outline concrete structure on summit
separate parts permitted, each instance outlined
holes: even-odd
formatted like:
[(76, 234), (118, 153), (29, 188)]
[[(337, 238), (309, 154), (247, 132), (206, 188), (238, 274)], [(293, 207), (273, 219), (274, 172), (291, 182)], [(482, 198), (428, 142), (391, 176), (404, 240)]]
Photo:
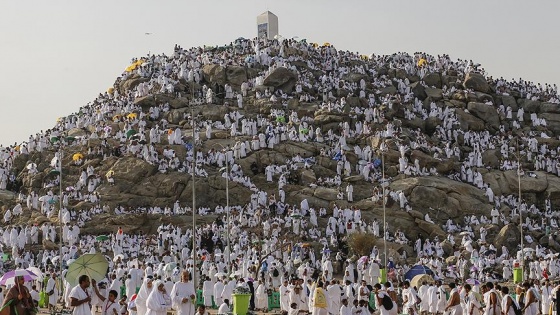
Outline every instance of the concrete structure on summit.
[(266, 37), (270, 40), (274, 39), (279, 33), (278, 22), (278, 17), (270, 11), (267, 11), (257, 16), (257, 29), (259, 38)]

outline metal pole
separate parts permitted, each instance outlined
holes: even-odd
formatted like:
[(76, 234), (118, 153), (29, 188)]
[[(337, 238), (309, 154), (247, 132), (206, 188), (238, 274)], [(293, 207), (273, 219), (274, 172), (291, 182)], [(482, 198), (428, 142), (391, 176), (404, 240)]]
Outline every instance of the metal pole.
[[(192, 139), (193, 143), (192, 148), (193, 152), (192, 171), (192, 223), (193, 227), (192, 238), (193, 272), (192, 279), (193, 277), (193, 282), (195, 289), (197, 288), (196, 275), (196, 202), (195, 179), (196, 153), (195, 132), (194, 103), (191, 105), (192, 125)], [(194, 91), (193, 92), (193, 101), (194, 99)], [(192, 89), (194, 90), (194, 85)]]
[(227, 259), (228, 267), (228, 274), (232, 273), (231, 272), (231, 258), (230, 237), (230, 219), (229, 198), (229, 162), (227, 156), (227, 151), (226, 153), (226, 212), (227, 210), (226, 215), (227, 227), (226, 231), (227, 245), (228, 255)]
[(62, 278), (63, 266), (62, 250), (63, 244), (63, 234), (62, 211), (63, 207), (62, 188), (62, 170), (63, 152), (63, 148), (62, 139), (60, 139), (59, 142), (59, 181), (59, 215), (60, 237), (59, 241), (60, 245), (59, 254), (60, 268), (60, 272), (59, 277), (61, 292), (65, 292), (64, 291), (63, 287), (64, 283)]
[(385, 198), (386, 194), (385, 189), (385, 174), (384, 167), (385, 169), (384, 154), (385, 154), (384, 150), (384, 146), (381, 151), (382, 161), (382, 191), (383, 197), (382, 195), (383, 215), (383, 222), (384, 226), (383, 229), (384, 237), (383, 235), (384, 245), (384, 264), (383, 268), (386, 268), (387, 264), (387, 247), (386, 240), (387, 236), (386, 225), (386, 211)]
[(524, 278), (524, 260), (525, 256), (524, 251), (524, 244), (523, 229), (522, 225), (523, 223), (521, 209), (522, 196), (521, 193), (521, 167), (519, 151), (519, 146), (518, 139), (516, 139), (517, 149), (517, 156), (518, 166), (517, 170), (518, 180), (518, 199), (519, 197), (518, 204), (519, 219), (520, 237), (520, 241), (522, 256), (521, 263), (520, 261), (521, 267), (522, 277), (521, 279), (523, 282)]

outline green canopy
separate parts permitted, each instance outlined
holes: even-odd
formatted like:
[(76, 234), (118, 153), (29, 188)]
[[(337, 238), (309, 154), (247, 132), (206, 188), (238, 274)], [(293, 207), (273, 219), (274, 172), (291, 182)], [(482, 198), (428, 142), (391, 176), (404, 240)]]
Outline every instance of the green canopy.
[(109, 236), (105, 235), (100, 235), (96, 237), (97, 242), (98, 241), (102, 241), (109, 240), (110, 238)]
[(129, 130), (128, 130), (126, 134), (127, 138), (129, 138), (134, 135), (137, 134), (137, 131), (133, 129)]

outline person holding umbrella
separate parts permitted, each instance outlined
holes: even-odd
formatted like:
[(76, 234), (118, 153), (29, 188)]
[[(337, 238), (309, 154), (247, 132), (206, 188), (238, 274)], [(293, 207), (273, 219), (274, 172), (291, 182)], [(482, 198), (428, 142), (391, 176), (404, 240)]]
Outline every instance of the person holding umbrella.
[(24, 285), (25, 281), (24, 276), (15, 276), (15, 284), (8, 292), (5, 298), (2, 308), (10, 307), (10, 315), (27, 315), (36, 314), (37, 312), (34, 306), (34, 303), (27, 287)]

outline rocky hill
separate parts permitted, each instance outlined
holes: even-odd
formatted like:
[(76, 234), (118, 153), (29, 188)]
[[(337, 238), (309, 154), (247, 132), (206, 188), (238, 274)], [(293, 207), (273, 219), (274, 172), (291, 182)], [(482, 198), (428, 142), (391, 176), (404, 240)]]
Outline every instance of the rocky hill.
[[(265, 170), (268, 165), (286, 165), (285, 203), (298, 206), (305, 198), (312, 208), (326, 208), (330, 214), (334, 206), (360, 208), (367, 224), (374, 218), (382, 220), (383, 208), (374, 191), (381, 192), (381, 145), (386, 144), (384, 159), (389, 195), (386, 212), (391, 234), (400, 228), (410, 240), (418, 235), (443, 240), (447, 234), (442, 227), (448, 219), (461, 226), (465, 225), (464, 217), (472, 215), (489, 217), (496, 204), (488, 199), (486, 184), (499, 201), (499, 210), (512, 224), (490, 224), (473, 226), (475, 236), (482, 225), (488, 230), (487, 241), (514, 249), (519, 240), (518, 217), (509, 218), (518, 194), (517, 156), (522, 164), (521, 193), (528, 210), (533, 204), (540, 211), (526, 211), (524, 215), (536, 220), (541, 217), (549, 200), (553, 210), (560, 202), (560, 168), (556, 168), (560, 129), (560, 109), (556, 88), (521, 81), (513, 82), (485, 76), (480, 66), (467, 61), (451, 61), (448, 56), (408, 55), (366, 56), (293, 40), (258, 43), (241, 40), (222, 47), (183, 49), (177, 46), (172, 55), (147, 56), (140, 58), (117, 79), (110, 90), (76, 112), (63, 118), (50, 130), (32, 137), (18, 147), (4, 148), (12, 154), (9, 171), (17, 179), (0, 196), (4, 211), (14, 208), (20, 191), (24, 197), (34, 190), (40, 197), (51, 191), (57, 196), (56, 176), (51, 162), (62, 142), (62, 186), (68, 195), (75, 189), (84, 168), (91, 166), (95, 170), (81, 190), (86, 195), (89, 180), (101, 179), (93, 189), (110, 213), (93, 215), (82, 230), (87, 233), (109, 233), (122, 225), (126, 231), (153, 232), (159, 223), (190, 224), (190, 215), (172, 217), (143, 214), (113, 215), (115, 208), (173, 207), (176, 202), (190, 210), (194, 184), (198, 206), (212, 209), (226, 204), (226, 181), (218, 164), (200, 164), (208, 176), (192, 176), (188, 172), (170, 168), (164, 172), (140, 153), (145, 148), (160, 161), (166, 160), (164, 150), (172, 149), (181, 164), (192, 156), (191, 147), (205, 155), (211, 150), (233, 149), (239, 142), (253, 141), (254, 136), (242, 130), (242, 120), (259, 121), (256, 132), (271, 136), (293, 127), (297, 136), (235, 158), (235, 162), (254, 187), (234, 181), (229, 181), (229, 201), (231, 205), (248, 205), (255, 190), (278, 195), (278, 173), (268, 182)], [(57, 222), (56, 214), (49, 218), (27, 208), (23, 202), (24, 213), (11, 224)], [(336, 178), (339, 149), (351, 166), (351, 173), (341, 176), (341, 185), (320, 184), (319, 180)], [(540, 228), (525, 232), (541, 243), (552, 246), (539, 219)], [(69, 208), (84, 211), (93, 207), (95, 203), (75, 197), (69, 201)], [(338, 197), (349, 183), (353, 185), (353, 202)], [(150, 149), (150, 130), (155, 127), (162, 140)], [(227, 125), (234, 112), (240, 113), (235, 135)], [(170, 144), (167, 136), (177, 130), (182, 134), (180, 144)], [(360, 165), (372, 168), (367, 181), (359, 170)], [(361, 153), (368, 146), (371, 150), (371, 160), (364, 159)], [(75, 153), (83, 153), (82, 164), (76, 166)], [(317, 130), (332, 140), (317, 141)], [(198, 140), (192, 138), (193, 112)], [(213, 126), (208, 139), (205, 130), (209, 122)], [(210, 222), (216, 217), (211, 214), (200, 219)], [(401, 169), (401, 158), (405, 159), (408, 170)], [(461, 174), (475, 173), (471, 181)], [(107, 173), (112, 173), (114, 184), (108, 182)], [(297, 135), (305, 132), (305, 142)], [(29, 170), (32, 163), (36, 164), (36, 171)], [(341, 148), (340, 135), (346, 135)], [(400, 198), (407, 199), (401, 209)], [(434, 223), (426, 221), (426, 213)]]

